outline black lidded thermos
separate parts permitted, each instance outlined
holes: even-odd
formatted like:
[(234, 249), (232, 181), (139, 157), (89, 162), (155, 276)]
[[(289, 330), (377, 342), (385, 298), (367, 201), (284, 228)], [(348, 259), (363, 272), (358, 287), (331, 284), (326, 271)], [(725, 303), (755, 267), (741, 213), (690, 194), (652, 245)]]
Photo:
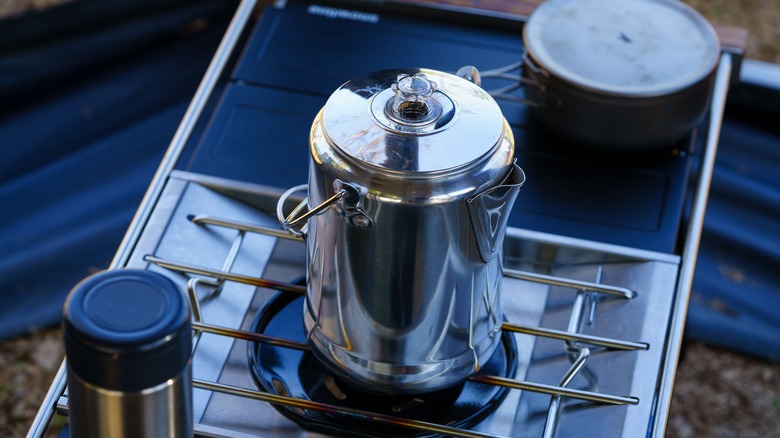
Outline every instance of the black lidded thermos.
[(63, 328), (66, 351), (70, 432), (73, 438), (102, 437), (191, 437), (193, 433), (191, 363), (192, 336), (188, 302), (182, 291), (167, 277), (151, 271), (128, 269), (117, 269), (97, 273), (84, 279), (71, 290), (63, 309)]

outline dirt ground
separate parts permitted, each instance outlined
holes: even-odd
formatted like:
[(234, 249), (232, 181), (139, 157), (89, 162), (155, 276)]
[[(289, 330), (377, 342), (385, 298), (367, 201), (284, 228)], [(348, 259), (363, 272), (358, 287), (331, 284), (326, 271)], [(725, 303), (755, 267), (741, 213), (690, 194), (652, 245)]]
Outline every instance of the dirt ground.
[[(694, 342), (686, 342), (685, 347), (685, 358), (679, 366), (667, 436), (674, 438), (709, 437), (742, 438), (780, 436), (780, 364), (753, 358)], [(20, 437), (25, 435), (61, 361), (64, 353), (60, 329), (54, 328), (0, 342), (0, 437)], [(746, 27), (749, 31), (747, 57), (780, 63), (780, 0), (687, 0), (714, 24)], [(0, 17), (22, 14), (49, 6), (59, 0), (0, 0)]]
[(667, 436), (673, 438), (711, 437), (722, 438), (737, 438), (780, 437), (780, 363), (760, 360), (702, 344), (689, 342), (685, 346), (685, 356), (678, 369)]
[(746, 56), (750, 58), (776, 63), (780, 63), (780, 1), (774, 0), (683, 0), (699, 11), (714, 25), (734, 26), (746, 28), (749, 33), (747, 41)]

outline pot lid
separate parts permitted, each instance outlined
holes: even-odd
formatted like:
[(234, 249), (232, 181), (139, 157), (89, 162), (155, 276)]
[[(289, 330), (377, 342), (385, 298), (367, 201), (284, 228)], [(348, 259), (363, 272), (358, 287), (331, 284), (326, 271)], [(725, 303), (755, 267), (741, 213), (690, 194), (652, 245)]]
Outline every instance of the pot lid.
[(649, 96), (666, 94), (686, 88), (707, 76), (715, 68), (719, 55), (719, 43), (713, 28), (696, 10), (676, 0), (548, 0), (540, 5), (530, 16), (522, 34), (526, 49), (535, 61), (554, 75), (580, 86), (599, 92), (632, 96)]
[(329, 143), (342, 155), (376, 171), (403, 174), (415, 173), (434, 174), (454, 172), (486, 161), (499, 146), (504, 136), (504, 120), (499, 107), (490, 95), (475, 84), (451, 74), (427, 69), (406, 69), (381, 71), (348, 81), (332, 94), (322, 111), (322, 126)]

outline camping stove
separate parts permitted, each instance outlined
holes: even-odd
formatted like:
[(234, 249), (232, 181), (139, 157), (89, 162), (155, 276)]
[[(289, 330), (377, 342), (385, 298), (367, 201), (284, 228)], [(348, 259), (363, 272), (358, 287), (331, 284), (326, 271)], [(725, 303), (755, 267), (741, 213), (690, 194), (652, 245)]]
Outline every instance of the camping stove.
[[(363, 394), (328, 373), (313, 359), (304, 338), (301, 316), (306, 261), (304, 242), (280, 229), (274, 211), (285, 183), (238, 177), (208, 171), (197, 161), (234, 84), (224, 85), (225, 77), (235, 73), (228, 72), (252, 11), (252, 2), (242, 3), (111, 266), (153, 270), (173, 280), (190, 298), (193, 320), (193, 385), (194, 429), (197, 436), (225, 437), (378, 436), (546, 437), (559, 436), (664, 436), (671, 393), (731, 65), (727, 54), (721, 59), (708, 121), (694, 138), (690, 156), (699, 157), (699, 173), (682, 190), (689, 215), (679, 212), (674, 227), (678, 234), (670, 251), (586, 238), (576, 233), (551, 233), (543, 228), (510, 223), (504, 244), (503, 304), (504, 316), (502, 345), (484, 368), (463, 383), (436, 393), (394, 397)], [(31, 436), (41, 436), (54, 412), (68, 416), (68, 396), (63, 365), (33, 425)], [(230, 124), (242, 118), (234, 110)], [(518, 136), (522, 139), (540, 138), (535, 134)], [(594, 225), (583, 220), (583, 231)], [(530, 166), (529, 183), (535, 177)]]

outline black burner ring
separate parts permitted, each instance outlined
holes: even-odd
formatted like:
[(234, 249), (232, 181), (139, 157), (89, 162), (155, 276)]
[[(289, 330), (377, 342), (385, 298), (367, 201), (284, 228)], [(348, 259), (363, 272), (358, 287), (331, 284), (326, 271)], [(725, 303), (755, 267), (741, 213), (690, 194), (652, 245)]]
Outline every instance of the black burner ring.
[[(315, 359), (311, 352), (253, 342), (248, 346), (248, 359), (254, 380), (260, 389), (269, 393), (316, 401), (335, 406), (462, 428), (472, 428), (496, 409), (506, 396), (508, 388), (468, 381), (433, 393), (404, 395), (380, 395), (364, 393), (340, 380)], [(308, 429), (352, 437), (428, 437), (437, 435), (368, 421), (360, 418), (326, 412), (273, 404), (275, 408), (286, 417)], [(278, 293), (265, 304), (253, 322), (252, 331), (267, 335), (305, 343), (305, 330), (303, 326), (303, 297), (289, 293)], [(517, 366), (517, 347), (512, 333), (503, 332), (500, 346), (478, 374), (514, 378)]]

